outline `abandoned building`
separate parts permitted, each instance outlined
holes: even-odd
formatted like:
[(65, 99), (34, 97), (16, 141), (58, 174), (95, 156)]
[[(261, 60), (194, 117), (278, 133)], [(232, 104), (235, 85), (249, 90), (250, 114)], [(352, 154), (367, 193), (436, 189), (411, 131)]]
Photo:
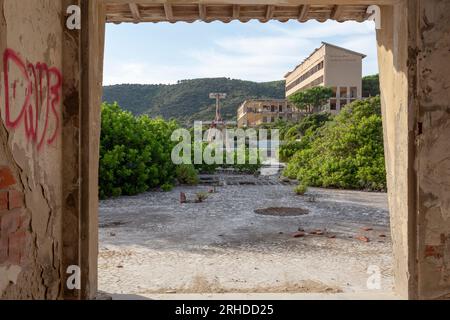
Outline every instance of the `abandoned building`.
[(252, 100), (247, 100), (238, 108), (237, 115), (237, 123), (239, 128), (248, 127), (256, 127), (265, 124), (273, 123), (279, 120), (288, 121), (298, 121), (302, 115), (301, 111), (286, 99), (250, 99)]
[[(373, 14), (380, 26), (377, 37), (389, 203), (394, 259), (395, 294), (406, 299), (434, 299), (450, 297), (450, 107), (450, 1), (444, 0), (170, 0), (0, 0), (0, 52), (3, 58), (0, 68), (1, 79), (0, 102), (1, 117), (0, 126), (0, 297), (14, 299), (94, 299), (97, 293), (98, 225), (98, 174), (103, 55), (106, 23), (134, 22), (223, 21), (258, 19), (262, 22), (273, 20), (286, 21), (292, 19), (302, 22), (312, 19), (346, 21), (350, 20), (363, 21)], [(81, 27), (67, 28), (67, 22), (77, 11), (75, 6), (81, 8)], [(78, 272), (79, 284), (70, 280)]]
[(318, 86), (324, 86), (332, 88), (333, 95), (325, 109), (334, 113), (339, 112), (339, 110), (352, 101), (362, 98), (362, 60), (367, 56), (347, 49), (323, 42), (321, 47), (317, 49), (299, 65), (293, 70), (285, 75), (286, 83), (286, 96), (289, 97), (296, 93)]

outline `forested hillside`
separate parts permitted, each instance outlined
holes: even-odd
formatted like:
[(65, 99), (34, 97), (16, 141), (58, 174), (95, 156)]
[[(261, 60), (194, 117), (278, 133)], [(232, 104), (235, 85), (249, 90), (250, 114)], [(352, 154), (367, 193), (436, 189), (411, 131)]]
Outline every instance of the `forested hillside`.
[(105, 86), (103, 100), (110, 103), (118, 102), (120, 106), (136, 115), (147, 114), (151, 116), (161, 116), (167, 119), (176, 119), (184, 123), (188, 123), (194, 120), (213, 120), (215, 113), (215, 101), (209, 99), (209, 92), (223, 92), (228, 94), (227, 99), (223, 101), (222, 116), (228, 120), (235, 120), (237, 108), (244, 100), (252, 98), (284, 98), (285, 92), (284, 81), (278, 81), (262, 83), (224, 78), (210, 78), (205, 79), (184, 80), (172, 85), (146, 85), (128, 84), (109, 86)]

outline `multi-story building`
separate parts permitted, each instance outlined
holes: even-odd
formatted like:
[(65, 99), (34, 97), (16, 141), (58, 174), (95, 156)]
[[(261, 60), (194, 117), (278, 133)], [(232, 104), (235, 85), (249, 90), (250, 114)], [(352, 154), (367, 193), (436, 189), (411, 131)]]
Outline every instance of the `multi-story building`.
[(333, 96), (324, 108), (332, 112), (338, 112), (342, 107), (356, 99), (362, 99), (362, 61), (366, 56), (363, 54), (323, 42), (321, 47), (317, 49), (299, 65), (292, 71), (285, 75), (286, 83), (286, 95), (288, 98), (293, 94), (318, 86), (326, 86), (332, 88), (333, 92)]
[(302, 112), (295, 107), (292, 103), (284, 99), (254, 99), (250, 100), (246, 100), (239, 108), (237, 112), (237, 119), (238, 127), (255, 127), (264, 124), (277, 122), (277, 120), (296, 121), (300, 119)]

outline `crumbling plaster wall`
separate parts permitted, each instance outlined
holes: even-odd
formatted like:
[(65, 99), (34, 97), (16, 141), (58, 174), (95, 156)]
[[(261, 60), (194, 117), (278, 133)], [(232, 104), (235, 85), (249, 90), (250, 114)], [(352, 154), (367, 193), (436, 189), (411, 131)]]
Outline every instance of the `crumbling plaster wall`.
[(394, 273), (396, 292), (402, 296), (412, 299), (432, 299), (449, 297), (450, 285), (450, 99), (450, 2), (446, 0), (401, 0), (394, 6), (382, 8), (382, 29), (377, 32), (383, 117), (391, 226), (394, 251)]
[(419, 297), (428, 299), (444, 297), (450, 298), (450, 0), (422, 0), (419, 10), (418, 65), (418, 86), (417, 97), (419, 105), (418, 116), (418, 122), (419, 130), (417, 142), (418, 192), (417, 202), (418, 214), (418, 280)]
[(0, 108), (1, 112), (0, 131), (0, 298), (56, 299), (61, 297), (61, 254), (62, 152), (61, 134), (62, 122), (61, 116), (62, 60), (62, 45), (63, 29), (61, 1), (49, 0), (0, 0)]
[(383, 6), (381, 14), (382, 28), (377, 31), (378, 55), (378, 61), (380, 73), (381, 99), (382, 109), (389, 203), (391, 222), (391, 231), (394, 250), (394, 262), (393, 266), (395, 291), (403, 297), (414, 298), (415, 286), (415, 248), (410, 245), (415, 243), (414, 203), (415, 195), (414, 144), (414, 123), (415, 103), (410, 99), (414, 90), (410, 85), (415, 69), (415, 63), (408, 64), (408, 46), (414, 42), (411, 38), (410, 17), (415, 11), (411, 5), (414, 1), (409, 2), (405, 0), (394, 6)]

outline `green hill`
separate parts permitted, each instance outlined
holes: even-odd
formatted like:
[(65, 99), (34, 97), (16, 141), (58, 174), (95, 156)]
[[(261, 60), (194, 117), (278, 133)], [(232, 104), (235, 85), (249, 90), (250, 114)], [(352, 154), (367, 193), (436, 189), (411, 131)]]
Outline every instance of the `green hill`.
[(111, 103), (118, 102), (120, 106), (136, 115), (147, 114), (152, 117), (161, 116), (166, 119), (174, 118), (183, 123), (191, 123), (195, 120), (209, 121), (213, 119), (215, 114), (215, 101), (208, 98), (211, 92), (223, 92), (228, 94), (227, 99), (222, 102), (222, 116), (228, 120), (235, 120), (237, 109), (241, 103), (247, 99), (256, 98), (284, 98), (285, 94), (284, 81), (278, 81), (261, 83), (223, 78), (209, 78), (205, 79), (182, 80), (172, 85), (147, 85), (127, 84), (108, 86), (104, 87), (104, 93), (103, 100)]

